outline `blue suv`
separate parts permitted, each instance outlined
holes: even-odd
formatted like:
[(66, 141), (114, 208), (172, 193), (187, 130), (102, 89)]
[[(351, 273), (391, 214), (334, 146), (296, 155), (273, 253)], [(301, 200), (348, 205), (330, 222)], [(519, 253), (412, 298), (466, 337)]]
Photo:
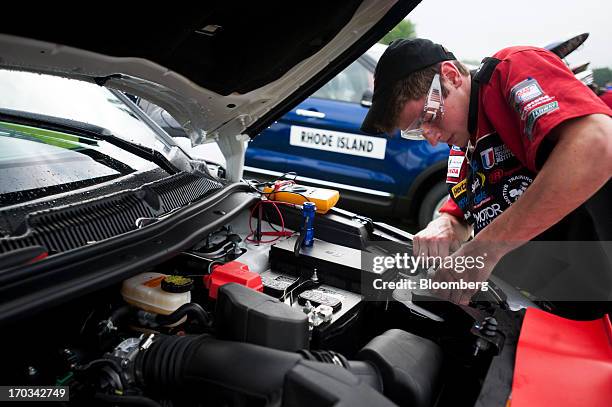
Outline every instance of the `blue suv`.
[(399, 133), (375, 137), (366, 135), (360, 131), (360, 125), (367, 112), (373, 88), (373, 75), (376, 63), (386, 46), (377, 44), (316, 92), (251, 141), (246, 152), (245, 178), (273, 179), (289, 171), (297, 172), (299, 183), (338, 189), (341, 193), (339, 206), (373, 217), (398, 217), (412, 219), (423, 227), (434, 217), (439, 207), (446, 201), (447, 191), (445, 180), (448, 152), (447, 145), (430, 146), (426, 141), (410, 141), (399, 138)]

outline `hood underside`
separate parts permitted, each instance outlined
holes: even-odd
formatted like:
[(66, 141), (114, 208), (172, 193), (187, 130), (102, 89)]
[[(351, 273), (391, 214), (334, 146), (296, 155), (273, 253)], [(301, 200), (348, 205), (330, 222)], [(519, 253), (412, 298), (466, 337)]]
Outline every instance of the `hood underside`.
[(107, 10), (76, 16), (74, 10), (63, 12), (56, 9), (40, 10), (38, 17), (31, 17), (29, 9), (27, 24), (17, 18), (0, 26), (0, 67), (53, 74), (93, 82), (140, 96), (170, 112), (190, 136), (193, 144), (243, 134), (255, 135), (320, 86), (355, 59), (410, 12), (419, 1), (356, 0), (332, 1), (311, 1), (296, 11), (287, 12), (287, 2), (226, 2), (194, 3), (179, 7), (174, 4), (162, 9), (147, 10), (123, 7), (111, 13)]

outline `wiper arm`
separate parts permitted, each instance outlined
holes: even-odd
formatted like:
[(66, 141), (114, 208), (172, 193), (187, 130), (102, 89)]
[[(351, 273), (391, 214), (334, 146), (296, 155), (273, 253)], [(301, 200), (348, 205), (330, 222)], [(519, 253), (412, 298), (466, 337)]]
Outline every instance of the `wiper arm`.
[[(179, 169), (173, 164), (161, 153), (155, 149), (146, 147), (126, 140), (112, 134), (110, 130), (102, 127), (78, 121), (33, 113), (0, 108), (0, 120), (5, 121), (73, 134), (78, 137), (81, 136), (96, 140), (104, 141), (141, 158), (154, 163), (170, 174), (178, 173)], [(92, 144), (91, 140), (79, 138), (78, 142), (85, 144)]]

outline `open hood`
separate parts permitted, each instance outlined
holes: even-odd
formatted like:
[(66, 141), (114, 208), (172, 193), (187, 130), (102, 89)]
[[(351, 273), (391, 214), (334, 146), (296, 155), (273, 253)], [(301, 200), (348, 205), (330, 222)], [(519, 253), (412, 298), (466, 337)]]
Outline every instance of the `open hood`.
[(348, 65), (409, 13), (420, 1), (358, 0), (330, 1), (309, 1), (293, 11), (287, 10), (287, 2), (210, 2), (185, 5), (152, 6), (151, 11), (123, 6), (113, 10), (93, 10), (79, 17), (74, 10), (63, 12), (54, 8), (32, 17), (32, 10), (16, 11), (13, 15), (29, 16), (26, 20), (19, 18), (4, 22), (0, 28), (0, 68), (49, 73), (92, 82), (139, 96), (162, 107), (173, 115), (190, 136), (193, 145), (216, 139), (222, 146), (225, 138), (233, 139), (225, 149), (231, 148), (237, 136), (243, 134), (254, 136)]
[(545, 47), (547, 49), (559, 56), (562, 60), (574, 51), (581, 45), (585, 42), (589, 35), (589, 33), (583, 33), (568, 39), (564, 41), (556, 42), (550, 44)]

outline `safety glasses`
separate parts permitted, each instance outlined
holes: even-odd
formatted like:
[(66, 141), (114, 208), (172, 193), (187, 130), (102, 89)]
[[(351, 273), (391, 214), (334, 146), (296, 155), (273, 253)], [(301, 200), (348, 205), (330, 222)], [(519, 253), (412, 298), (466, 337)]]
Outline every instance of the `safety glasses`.
[(402, 138), (409, 140), (425, 140), (424, 135), (423, 124), (432, 124), (436, 119), (440, 119), (443, 117), (444, 113), (442, 90), (439, 73), (434, 75), (425, 103), (423, 111), (420, 116), (411, 123), (406, 129), (402, 130), (400, 134)]

